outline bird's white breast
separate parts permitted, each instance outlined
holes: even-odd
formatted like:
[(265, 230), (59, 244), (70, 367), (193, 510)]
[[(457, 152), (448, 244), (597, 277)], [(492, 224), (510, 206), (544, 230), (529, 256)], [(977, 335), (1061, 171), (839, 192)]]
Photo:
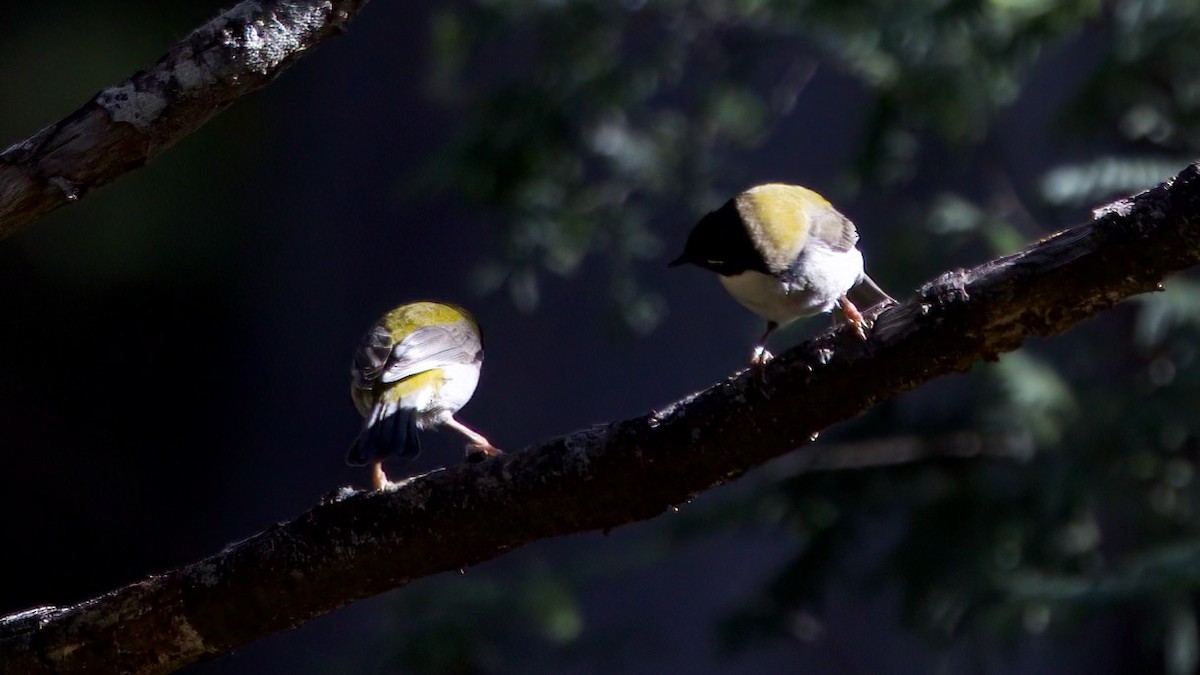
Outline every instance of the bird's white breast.
[(736, 275), (719, 277), (726, 290), (741, 304), (760, 316), (774, 322), (782, 324), (794, 319), (831, 311), (841, 297), (860, 280), (863, 273), (863, 259), (859, 250), (835, 251), (825, 246), (809, 244), (800, 254), (796, 268), (803, 271), (794, 283), (786, 283), (775, 277), (755, 271), (749, 271)]

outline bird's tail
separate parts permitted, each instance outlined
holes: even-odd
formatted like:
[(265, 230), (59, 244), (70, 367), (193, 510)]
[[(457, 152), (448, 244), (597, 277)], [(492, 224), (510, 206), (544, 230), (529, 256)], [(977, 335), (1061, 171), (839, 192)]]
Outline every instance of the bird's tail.
[(860, 311), (865, 311), (885, 302), (896, 303), (895, 299), (880, 288), (869, 276), (864, 273), (859, 282), (847, 292), (847, 297)]
[(380, 401), (372, 409), (364, 427), (350, 448), (347, 455), (347, 463), (352, 466), (363, 466), (394, 456), (407, 459), (416, 457), (420, 452), (420, 443), (417, 426), (417, 417), (412, 409)]

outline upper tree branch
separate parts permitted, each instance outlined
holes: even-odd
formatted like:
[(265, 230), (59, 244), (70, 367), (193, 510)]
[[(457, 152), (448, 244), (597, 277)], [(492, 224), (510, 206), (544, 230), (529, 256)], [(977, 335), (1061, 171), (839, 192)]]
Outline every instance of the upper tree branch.
[(246, 0), (194, 31), (150, 67), (95, 95), (88, 103), (64, 119), (0, 153), (0, 239), (10, 235), (35, 218), (82, 196), (87, 192), (141, 166), (212, 118), (240, 97), (267, 84), (307, 50), (340, 33), (368, 0)]
[(441, 571), (461, 569), (537, 539), (616, 526), (653, 517), (772, 458), (808, 443), (816, 433), (906, 389), (1017, 347), (1028, 335), (1052, 336), (1133, 294), (1155, 290), (1167, 274), (1200, 263), (1200, 170), (1191, 165), (1171, 182), (1106, 208), (1095, 220), (1048, 237), (1021, 252), (972, 269), (950, 272), (925, 285), (899, 307), (883, 312), (865, 344), (844, 330), (825, 335), (780, 356), (766, 370), (766, 385), (744, 372), (667, 407), (633, 419), (601, 425), (480, 463), (460, 465), (414, 479), (391, 492), (357, 493), (322, 504), (290, 522), (276, 526), (197, 563), (131, 585), (68, 609), (45, 608), (0, 621), (0, 663), (10, 672), (75, 672), (90, 668), (135, 673), (166, 672), (288, 628), (348, 603)]

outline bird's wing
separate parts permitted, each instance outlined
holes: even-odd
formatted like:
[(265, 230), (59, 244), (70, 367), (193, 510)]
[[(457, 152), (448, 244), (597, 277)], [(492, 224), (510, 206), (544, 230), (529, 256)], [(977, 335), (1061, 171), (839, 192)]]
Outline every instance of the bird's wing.
[(393, 343), (385, 328), (381, 326), (371, 331), (363, 341), (355, 355), (356, 378), (362, 378), (367, 387), (376, 382), (384, 384), (398, 381), (424, 371), (447, 365), (471, 363), (477, 359), (481, 349), (476, 335), (463, 324), (443, 324), (422, 327), (415, 330), (398, 343)]
[[(806, 250), (820, 248), (836, 254), (844, 254), (855, 249), (858, 239), (857, 231), (852, 221), (831, 207), (811, 210), (809, 225), (811, 233), (805, 246)], [(797, 257), (775, 267), (775, 275), (795, 290), (805, 290), (812, 287), (814, 271), (802, 269), (806, 258)], [(837, 259), (844, 258), (839, 255)]]
[(835, 252), (845, 252), (854, 248), (858, 241), (858, 233), (852, 221), (836, 210), (831, 207), (826, 209), (811, 209), (811, 216), (810, 226), (812, 230), (810, 241), (814, 238), (823, 242)]
[(362, 339), (354, 352), (353, 363), (353, 384), (356, 389), (368, 390), (376, 382), (387, 365), (395, 345), (394, 341), (386, 326), (379, 324), (373, 327)]

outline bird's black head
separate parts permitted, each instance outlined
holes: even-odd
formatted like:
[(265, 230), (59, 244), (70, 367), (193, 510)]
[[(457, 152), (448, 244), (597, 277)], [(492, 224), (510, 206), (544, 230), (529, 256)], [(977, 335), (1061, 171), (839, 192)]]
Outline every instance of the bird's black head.
[(683, 254), (668, 265), (673, 267), (689, 263), (711, 270), (725, 276), (736, 275), (749, 270), (767, 273), (767, 266), (762, 256), (755, 248), (747, 232), (746, 226), (739, 212), (736, 199), (731, 199), (718, 209), (705, 215), (693, 229), (688, 238)]

